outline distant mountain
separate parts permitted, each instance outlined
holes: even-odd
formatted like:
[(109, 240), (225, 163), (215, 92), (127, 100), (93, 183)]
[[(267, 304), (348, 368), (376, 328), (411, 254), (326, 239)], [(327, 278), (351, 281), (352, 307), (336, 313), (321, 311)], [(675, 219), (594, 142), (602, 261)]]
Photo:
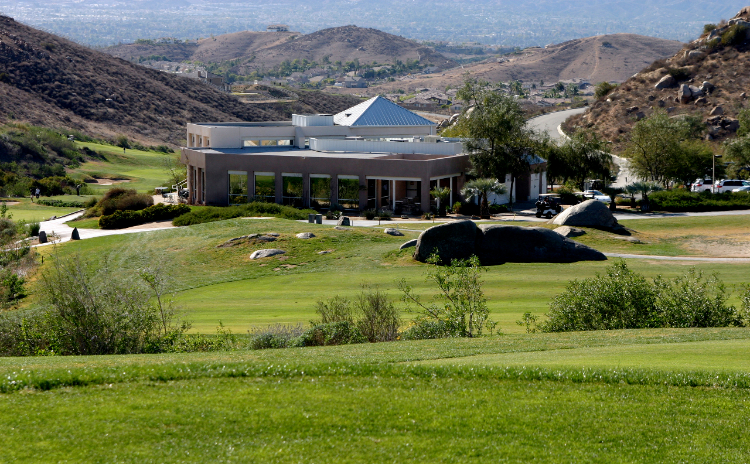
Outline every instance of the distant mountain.
[(196, 43), (160, 44), (138, 43), (108, 47), (104, 51), (114, 56), (129, 60), (137, 60), (141, 58), (163, 56), (172, 61), (196, 60), (205, 63), (217, 63), (230, 60), (239, 59), (236, 69), (245, 74), (254, 70), (271, 69), (285, 61), (302, 60), (314, 61), (321, 64), (325, 61), (333, 63), (337, 61), (345, 62), (357, 60), (362, 64), (376, 62), (380, 64), (392, 64), (398, 61), (418, 61), (422, 64), (443, 67), (454, 67), (456, 63), (432, 49), (401, 37), (374, 29), (351, 26), (345, 26), (326, 29), (304, 35), (296, 32), (258, 32), (246, 31), (222, 35), (200, 40)]
[[(567, 130), (583, 127), (594, 129), (605, 139), (613, 142), (615, 151), (621, 149), (628, 138), (628, 134), (637, 120), (651, 115), (656, 109), (663, 109), (673, 117), (684, 115), (697, 116), (706, 123), (706, 135), (709, 140), (720, 141), (734, 136), (738, 127), (737, 116), (739, 111), (748, 105), (747, 97), (750, 93), (750, 33), (743, 31), (738, 35), (736, 43), (721, 45), (732, 39), (724, 34), (732, 33), (730, 25), (726, 24), (712, 31), (710, 36), (707, 32), (666, 59), (656, 60), (636, 75), (629, 78), (604, 98), (593, 103), (585, 114), (570, 118), (566, 123)], [(680, 99), (677, 89), (684, 84), (697, 90), (702, 88), (701, 93)], [(657, 89), (656, 84), (669, 75), (677, 77), (671, 85)], [(750, 6), (735, 16), (736, 20), (750, 21)]]
[(683, 46), (680, 42), (630, 34), (612, 34), (573, 40), (543, 48), (529, 48), (517, 53), (450, 70), (440, 74), (432, 74), (416, 76), (412, 79), (396, 81), (368, 89), (371, 92), (388, 93), (400, 88), (408, 92), (421, 88), (444, 88), (449, 85), (455, 87), (462, 83), (467, 72), (474, 77), (494, 83), (520, 80), (526, 83), (551, 83), (566, 79), (579, 78), (587, 79), (594, 84), (603, 81), (623, 82), (655, 60), (671, 56)]
[(358, 102), (355, 98), (326, 95), (319, 92), (299, 92), (298, 102), (281, 104), (251, 104), (243, 103), (196, 80), (144, 68), (19, 23), (8, 17), (0, 16), (0, 124), (9, 120), (18, 120), (49, 127), (68, 127), (103, 136), (124, 133), (147, 142), (166, 142), (178, 145), (185, 142), (185, 123), (203, 121), (257, 121), (287, 118), (293, 112), (338, 112)]

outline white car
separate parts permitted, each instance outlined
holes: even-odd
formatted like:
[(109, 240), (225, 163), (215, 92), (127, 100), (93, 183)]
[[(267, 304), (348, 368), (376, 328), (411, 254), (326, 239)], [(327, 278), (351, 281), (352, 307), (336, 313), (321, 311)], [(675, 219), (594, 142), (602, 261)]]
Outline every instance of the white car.
[(594, 199), (601, 202), (609, 204), (611, 200), (610, 196), (603, 193), (597, 190), (587, 190), (581, 193), (583, 197), (589, 199)]
[(744, 186), (742, 187), (733, 189), (732, 192), (750, 192), (750, 186)]
[(712, 191), (712, 185), (713, 181), (710, 179), (702, 179), (698, 178), (691, 186), (691, 191), (693, 192)]

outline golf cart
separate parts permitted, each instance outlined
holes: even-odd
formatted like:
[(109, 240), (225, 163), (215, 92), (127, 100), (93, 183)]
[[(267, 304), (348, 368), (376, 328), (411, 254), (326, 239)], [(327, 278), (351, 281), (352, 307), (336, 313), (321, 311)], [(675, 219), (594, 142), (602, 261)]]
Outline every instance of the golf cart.
[(562, 208), (559, 194), (540, 194), (538, 199), (536, 202), (536, 217), (539, 218), (544, 216), (548, 219), (562, 211)]

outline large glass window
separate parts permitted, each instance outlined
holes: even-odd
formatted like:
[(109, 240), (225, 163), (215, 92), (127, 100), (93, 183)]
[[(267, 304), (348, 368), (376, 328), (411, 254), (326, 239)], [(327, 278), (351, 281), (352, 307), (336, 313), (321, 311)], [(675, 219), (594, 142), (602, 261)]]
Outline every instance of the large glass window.
[(331, 196), (331, 181), (329, 176), (319, 175), (321, 176), (314, 175), (310, 175), (310, 207), (316, 209), (324, 209), (329, 207), (331, 202), (330, 198)]
[(359, 178), (354, 176), (338, 177), (338, 203), (346, 209), (359, 209)]
[(303, 190), (304, 192), (302, 174), (286, 173), (282, 173), (283, 192), (282, 197), (282, 203), (285, 205), (297, 207), (299, 208), (303, 206)]
[(255, 173), (255, 199), (259, 201), (271, 202), (271, 203), (275, 202), (275, 173)]
[(228, 171), (229, 181), (229, 204), (234, 205), (243, 204), (248, 202), (248, 176), (246, 171)]

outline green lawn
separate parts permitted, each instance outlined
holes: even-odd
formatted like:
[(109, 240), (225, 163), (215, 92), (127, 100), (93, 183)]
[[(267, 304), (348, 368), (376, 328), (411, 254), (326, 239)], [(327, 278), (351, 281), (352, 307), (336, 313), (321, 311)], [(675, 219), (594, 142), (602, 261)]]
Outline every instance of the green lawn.
[[(405, 278), (426, 298), (434, 293), (424, 280), (425, 266), (410, 259), (411, 250), (398, 251), (398, 246), (419, 233), (405, 231), (405, 237), (392, 237), (383, 233), (381, 229), (357, 228), (341, 232), (330, 227), (277, 219), (265, 220), (235, 219), (177, 229), (99, 238), (64, 244), (60, 253), (78, 253), (98, 259), (108, 254), (111, 263), (124, 269), (133, 269), (158, 262), (171, 277), (177, 303), (198, 332), (213, 333), (220, 321), (237, 333), (245, 333), (251, 326), (272, 323), (306, 323), (315, 317), (314, 309), (316, 300), (337, 295), (352, 297), (358, 293), (362, 284), (379, 286), (395, 299), (399, 298), (396, 281)], [(549, 301), (564, 289), (569, 280), (593, 276), (604, 271), (612, 262), (583, 262), (570, 264), (526, 264), (512, 263), (488, 268), (483, 277), (492, 317), (504, 333), (520, 332), (525, 329), (515, 323), (525, 311), (540, 316), (547, 311)], [(729, 286), (750, 282), (750, 264), (697, 263), (705, 273), (717, 272)], [(630, 268), (649, 276), (677, 276), (691, 264), (642, 260), (628, 260)], [(216, 248), (228, 239), (248, 234), (274, 232), (281, 234), (278, 241), (267, 244), (244, 244), (227, 248)], [(283, 248), (288, 254), (258, 261), (249, 261), (249, 256), (256, 248)], [(310, 240), (296, 239), (295, 234), (307, 231), (315, 233), (317, 237)], [(603, 239), (594, 245), (600, 249), (607, 249)], [(628, 243), (630, 252), (636, 252), (638, 245)], [(318, 255), (323, 250), (332, 250), (330, 254)], [(686, 224), (699, 218), (685, 218)], [(34, 304), (34, 295), (26, 304)]]
[[(11, 462), (339, 462), (583, 462), (746, 462), (750, 457), (750, 440), (744, 427), (750, 418), (750, 379), (747, 362), (734, 355), (750, 348), (750, 331), (743, 329), (666, 329), (557, 334), (538, 334), (281, 350), (128, 356), (17, 358), (0, 359), (0, 419), (5, 426), (0, 441), (4, 460)], [(616, 358), (632, 360), (625, 366)]]
[[(12, 219), (16, 221), (22, 220), (28, 222), (40, 222), (55, 216), (59, 217), (76, 211), (82, 208), (58, 207), (46, 206), (31, 202), (30, 198), (14, 198), (8, 199), (8, 203), (19, 203), (8, 205), (8, 213), (12, 214)], [(78, 201), (76, 196), (65, 196), (61, 197), (51, 197), (61, 199)]]
[[(168, 175), (162, 164), (165, 158), (179, 158), (179, 153), (169, 154), (129, 149), (123, 154), (122, 149), (113, 146), (86, 142), (75, 142), (80, 147), (86, 147), (103, 155), (106, 160), (99, 160), (87, 161), (78, 168), (69, 171), (72, 176), (84, 174), (97, 178), (108, 179), (125, 179), (129, 182), (115, 184), (120, 187), (135, 189), (141, 193), (151, 193), (155, 187), (166, 186)], [(96, 194), (101, 194), (114, 186), (108, 185), (89, 184)]]

